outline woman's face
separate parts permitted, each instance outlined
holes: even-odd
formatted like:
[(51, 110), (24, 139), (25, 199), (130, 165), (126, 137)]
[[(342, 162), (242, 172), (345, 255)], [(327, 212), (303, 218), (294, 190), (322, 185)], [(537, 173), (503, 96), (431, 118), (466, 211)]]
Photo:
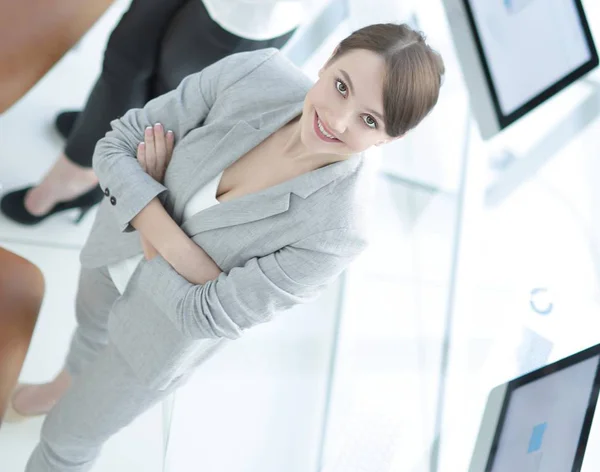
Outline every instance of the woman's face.
[(358, 153), (374, 145), (394, 140), (385, 131), (383, 116), (383, 80), (385, 69), (384, 59), (374, 52), (360, 49), (347, 52), (334, 62), (327, 65), (319, 72), (319, 79), (305, 97), (301, 122), (301, 138), (304, 145), (313, 152), (341, 155), (349, 155)]

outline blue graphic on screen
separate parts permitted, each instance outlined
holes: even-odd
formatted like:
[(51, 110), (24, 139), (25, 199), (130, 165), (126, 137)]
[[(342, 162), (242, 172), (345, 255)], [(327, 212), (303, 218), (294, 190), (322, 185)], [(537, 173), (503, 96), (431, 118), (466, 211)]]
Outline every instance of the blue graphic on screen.
[(547, 427), (547, 423), (541, 423), (533, 428), (532, 434), (529, 442), (528, 455), (541, 449), (543, 440), (543, 437)]
[(531, 4), (535, 0), (502, 0), (505, 8), (509, 14), (513, 14), (518, 13), (524, 9)]

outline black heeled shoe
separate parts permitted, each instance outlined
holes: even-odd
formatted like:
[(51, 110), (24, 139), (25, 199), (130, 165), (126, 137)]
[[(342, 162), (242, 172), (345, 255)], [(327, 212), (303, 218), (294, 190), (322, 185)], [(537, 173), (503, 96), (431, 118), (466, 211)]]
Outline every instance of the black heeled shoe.
[(69, 136), (73, 128), (75, 123), (81, 112), (79, 111), (65, 111), (58, 114), (55, 120), (55, 126), (60, 135), (66, 140)]
[(5, 216), (18, 223), (26, 225), (34, 225), (41, 222), (48, 217), (63, 211), (74, 209), (79, 209), (80, 213), (73, 223), (80, 223), (89, 210), (101, 201), (103, 197), (103, 193), (99, 186), (84, 194), (70, 201), (57, 203), (48, 213), (40, 216), (33, 215), (26, 209), (24, 204), (25, 196), (32, 187), (31, 186), (6, 194), (2, 199), (0, 203), (0, 209)]

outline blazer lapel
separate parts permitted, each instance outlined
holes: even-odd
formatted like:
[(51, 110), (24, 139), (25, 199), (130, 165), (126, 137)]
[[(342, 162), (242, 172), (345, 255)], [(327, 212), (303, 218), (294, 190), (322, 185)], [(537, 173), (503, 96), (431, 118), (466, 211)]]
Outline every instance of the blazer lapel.
[[(209, 207), (190, 218), (182, 225), (182, 229), (190, 236), (209, 230), (242, 224), (270, 217), (288, 210), (292, 193), (304, 198), (341, 176), (353, 172), (360, 160), (361, 155), (314, 170), (259, 192), (247, 195)], [(208, 157), (201, 162), (190, 174), (190, 181), (185, 191), (175, 199), (174, 214), (180, 222), (185, 205), (199, 188), (219, 173), (225, 170), (238, 159), (292, 119), (302, 112), (303, 102), (295, 102), (265, 113), (255, 119), (246, 121), (239, 121), (220, 141)], [(206, 177), (199, 179), (199, 174)]]
[(295, 101), (280, 107), (264, 113), (252, 119), (238, 121), (223, 137), (212, 150), (209, 155), (202, 157), (194, 168), (186, 170), (186, 180), (179, 184), (185, 190), (174, 197), (173, 212), (176, 219), (180, 222), (186, 204), (198, 189), (204, 185), (220, 172), (226, 169), (232, 164), (301, 112), (304, 102)]
[(265, 131), (257, 128), (247, 121), (239, 121), (231, 128), (212, 150), (209, 155), (200, 160), (196, 166), (186, 176), (188, 182), (181, 185), (185, 190), (175, 196), (173, 212), (176, 220), (180, 221), (186, 204), (198, 190), (220, 172), (227, 168), (243, 155), (264, 140), (269, 134)]
[(334, 180), (354, 172), (362, 161), (362, 155), (355, 155), (346, 160), (337, 162), (301, 175), (280, 184), (255, 193), (245, 195), (241, 197), (212, 206), (198, 213), (184, 223), (181, 227), (190, 237), (202, 232), (242, 224), (267, 218), (284, 212), (289, 209), (292, 193), (304, 199)]

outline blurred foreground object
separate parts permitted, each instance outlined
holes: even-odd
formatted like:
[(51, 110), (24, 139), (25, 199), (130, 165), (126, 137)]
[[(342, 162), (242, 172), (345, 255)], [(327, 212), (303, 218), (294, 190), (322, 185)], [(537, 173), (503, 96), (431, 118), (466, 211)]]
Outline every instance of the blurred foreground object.
[(0, 0), (0, 67), (0, 113), (4, 112), (30, 90), (68, 50), (72, 48), (109, 7), (113, 0), (90, 0), (83, 2), (79, 0)]
[(24, 362), (38, 317), (44, 294), (45, 288), (44, 278), (40, 270), (36, 265), (21, 257), (0, 247), (0, 425), (8, 404), (9, 398), (16, 384)]

